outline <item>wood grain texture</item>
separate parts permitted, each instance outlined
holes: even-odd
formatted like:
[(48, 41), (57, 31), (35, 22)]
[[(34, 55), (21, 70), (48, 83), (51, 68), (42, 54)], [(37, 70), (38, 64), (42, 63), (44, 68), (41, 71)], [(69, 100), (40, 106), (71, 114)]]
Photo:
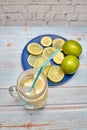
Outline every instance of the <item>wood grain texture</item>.
[[(87, 130), (87, 79), (86, 81), (87, 73), (87, 28), (85, 27), (60, 27), (52, 26), (46, 27), (41, 27), (37, 26), (39, 27), (0, 27), (0, 129), (3, 130), (18, 130), (16, 129), (24, 130), (28, 130), (26, 129), (33, 130)], [(80, 65), (78, 70), (74, 76), (68, 81), (62, 85), (49, 87), (49, 93), (46, 106), (44, 109), (36, 110), (26, 110), (19, 101), (19, 100), (12, 98), (9, 94), (8, 87), (16, 84), (17, 78), (22, 71), (23, 71), (21, 61), (21, 54), (24, 47), (30, 39), (42, 34), (56, 34), (67, 38), (68, 39), (73, 39), (79, 41), (82, 46), (83, 51), (81, 56), (80, 57)]]
[[(78, 104), (76, 105), (82, 104), (86, 104), (87, 102), (87, 87), (80, 88), (76, 87), (78, 88), (73, 87), (75, 88), (71, 87), (73, 88), (67, 88), (63, 87), (65, 88), (49, 88), (48, 94), (47, 105), (73, 105)], [(3, 105), (7, 106), (11, 106), (9, 105), (13, 106), (16, 105), (14, 106), (18, 105), (17, 106), (21, 104), (19, 101), (19, 100), (16, 99), (11, 97), (9, 94), (9, 93), (8, 89), (0, 89), (0, 106), (5, 106)]]
[(15, 108), (5, 107), (7, 108), (2, 107), (1, 109), (0, 107), (0, 119), (1, 123), (0, 125), (1, 129), (3, 129), (10, 130), (8, 129), (15, 130), (17, 129), (24, 130), (28, 129), (33, 130), (50, 130), (78, 130), (78, 129), (82, 130), (86, 130), (87, 128), (87, 113), (86, 109), (77, 109), (67, 110), (61, 109), (63, 110), (53, 109), (43, 109), (36, 111), (26, 110), (26, 111), (21, 107), (13, 107)]

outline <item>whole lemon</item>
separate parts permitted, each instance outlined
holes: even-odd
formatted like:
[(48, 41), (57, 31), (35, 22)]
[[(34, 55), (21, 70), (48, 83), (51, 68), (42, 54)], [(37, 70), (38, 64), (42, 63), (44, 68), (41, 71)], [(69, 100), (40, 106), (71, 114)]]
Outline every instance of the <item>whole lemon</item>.
[(72, 55), (68, 55), (67, 57), (66, 55), (62, 62), (61, 67), (65, 74), (72, 74), (76, 72), (79, 66), (79, 60), (76, 56)]
[(79, 57), (82, 52), (82, 47), (81, 46), (77, 41), (73, 40), (67, 40), (63, 46), (63, 50), (66, 55), (76, 55), (74, 56)]

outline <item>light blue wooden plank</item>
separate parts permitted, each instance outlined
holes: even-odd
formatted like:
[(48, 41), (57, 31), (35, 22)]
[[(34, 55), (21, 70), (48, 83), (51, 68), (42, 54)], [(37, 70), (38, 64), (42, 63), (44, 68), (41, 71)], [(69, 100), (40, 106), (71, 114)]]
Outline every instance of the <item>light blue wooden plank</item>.
[[(6, 62), (9, 62), (9, 57), (11, 61), (12, 63), (12, 61), (17, 63), (20, 64), (21, 56), (22, 51), (24, 47), (27, 43), (29, 40), (30, 39), (1, 39), (0, 44), (0, 65), (3, 66), (5, 64), (9, 64)], [(86, 41), (81, 41), (81, 43), (83, 50), (82, 55), (80, 57), (80, 61), (81, 65), (84, 64), (82, 65), (86, 65), (87, 61), (86, 63), (87, 55)], [(9, 47), (6, 45), (9, 43), (11, 43), (11, 46)], [(6, 63), (3, 63), (4, 62)]]
[[(25, 46), (28, 42), (29, 40), (30, 42), (31, 37), (30, 39), (26, 38), (28, 39), (17, 39), (9, 38), (11, 39), (5, 38), (7, 39), (0, 39), (0, 52), (3, 52), (3, 54), (6, 53), (13, 52), (18, 53), (16, 52), (21, 52)], [(10, 47), (9, 45), (10, 43)]]
[[(87, 100), (86, 102), (87, 96), (87, 83), (86, 79), (87, 75), (87, 65), (86, 61), (87, 57), (87, 50), (86, 46), (87, 42), (87, 28), (78, 28), (58, 27), (55, 26), (51, 27), (0, 27), (0, 89), (0, 101), (0, 128), (3, 130), (9, 130), (9, 128), (13, 130), (19, 129), (23, 130), (28, 129), (28, 128), (32, 130), (35, 129), (48, 129), (67, 130), (65, 129), (75, 130), (79, 129), (80, 130), (86, 130), (87, 128)], [(65, 37), (69, 39), (75, 39), (79, 38), (81, 39), (81, 43), (83, 50), (83, 52), (80, 58), (80, 62), (81, 64), (76, 74), (69, 81), (62, 85), (54, 88), (49, 88), (49, 92), (48, 103), (45, 109), (44, 110), (34, 111), (27, 111), (23, 109), (23, 107), (12, 107), (16, 105), (20, 105), (20, 103), (16, 100), (9, 96), (8, 89), (4, 89), (4, 88), (8, 88), (9, 86), (15, 84), (18, 76), (22, 71), (20, 60), (21, 52), (23, 48), (29, 40), (36, 36), (46, 33), (50, 33), (60, 35)], [(6, 105), (13, 106), (11, 107), (6, 107)], [(10, 42), (11, 46), (7, 46)], [(36, 125), (38, 124), (43, 124), (40, 126)], [(31, 122), (33, 124), (28, 124)], [(6, 68), (7, 63), (8, 67)], [(18, 69), (16, 68), (19, 67)]]
[(22, 38), (31, 37), (31, 27), (25, 28), (27, 27), (14, 27), (8, 26), (10, 27), (4, 26), (6, 27), (0, 27), (0, 38)]
[[(19, 130), (24, 130), (28, 129), (33, 130), (86, 130), (87, 128), (87, 111), (86, 109), (80, 110), (82, 109), (75, 110), (77, 109), (67, 110), (69, 111), (62, 109), (64, 110), (55, 109), (54, 107), (54, 110), (50, 109), (51, 108), (40, 110), (34, 111), (30, 110), (32, 111), (25, 110), (20, 107), (18, 108), (17, 106), (16, 108), (14, 107), (13, 109), (8, 107), (7, 109), (7, 106), (4, 110), (3, 106), (1, 109), (0, 107), (0, 117), (1, 129), (4, 130), (10, 130), (8, 129), (14, 130), (21, 129)], [(10, 114), (9, 112), (10, 110)]]
[[(0, 50), (1, 52), (4, 48), (4, 52), (5, 50), (8, 51), (19, 51), (17, 50), (21, 51), (24, 47), (31, 39), (35, 38), (35, 35), (34, 37), (26, 38), (20, 38), (18, 39), (14, 38), (10, 38), (0, 39)], [(82, 46), (85, 52), (86, 47), (85, 49), (86, 42), (87, 44), (86, 40), (82, 40), (81, 42), (80, 40), (80, 43)], [(70, 36), (72, 37), (67, 37), (70, 39), (77, 40), (76, 37)], [(11, 43), (11, 44), (9, 47), (8, 44)]]
[[(21, 59), (22, 51), (14, 51), (14, 48), (12, 52), (12, 50), (10, 51), (0, 51), (0, 69), (3, 68), (3, 69), (10, 68), (15, 68), (19, 67), (17, 68), (21, 67)], [(87, 52), (83, 50), (82, 54), (79, 59), (80, 61), (80, 65), (81, 67), (85, 67), (86, 69), (87, 65)]]
[(33, 26), (23, 27), (19, 26), (21, 27), (10, 27), (12, 26), (8, 27), (7, 26), (3, 27), (1, 25), (0, 30), (0, 38), (25, 38), (34, 37), (38, 35), (50, 33), (52, 34), (65, 35), (70, 35), (70, 37), (73, 33), (73, 36), (77, 36), (82, 34), (84, 34), (82, 35), (87, 34), (87, 28), (85, 27), (69, 27), (55, 26), (37, 26), (31, 27)]
[[(72, 105), (87, 104), (87, 87), (79, 88), (80, 89), (76, 88), (75, 88), (71, 87), (73, 88), (49, 88), (48, 92), (47, 105), (46, 107), (50, 105), (59, 105), (57, 106), (64, 105)], [(16, 105), (14, 106), (22, 105), (19, 100), (16, 99), (10, 96), (9, 91), (8, 89), (0, 89), (0, 107), (3, 106), (12, 106)]]
[(69, 86), (67, 87), (72, 86), (86, 86), (87, 84), (87, 79), (86, 81), (87, 73), (87, 67), (82, 67), (84, 68), (79, 67), (79, 69), (77, 71), (70, 80), (65, 83), (64, 86)]
[[(1, 69), (0, 72), (0, 82), (1, 80), (0, 84), (0, 88), (7, 88), (11, 85), (16, 83), (17, 78), (19, 75), (23, 70), (22, 68), (17, 68), (19, 69), (15, 68), (16, 69), (12, 68), (8, 68), (6, 69)], [(68, 81), (58, 87), (70, 87), (75, 86), (73, 87), (87, 86), (87, 79), (86, 81), (87, 73), (87, 66), (86, 68), (84, 67), (79, 67), (78, 71), (73, 75), (71, 79), (68, 80)]]
[(3, 70), (5, 69), (1, 70), (0, 71), (0, 88), (7, 88), (12, 85), (16, 84), (17, 79), (21, 72), (23, 71), (22, 68), (14, 69), (13, 68), (11, 69)]

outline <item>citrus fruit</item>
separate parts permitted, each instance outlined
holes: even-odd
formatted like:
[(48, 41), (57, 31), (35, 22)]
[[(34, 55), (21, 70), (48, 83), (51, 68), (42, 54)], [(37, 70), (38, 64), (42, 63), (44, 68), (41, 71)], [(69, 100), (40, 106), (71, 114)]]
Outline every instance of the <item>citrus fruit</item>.
[(76, 56), (72, 55), (68, 55), (67, 57), (66, 55), (62, 62), (61, 67), (65, 74), (71, 74), (75, 73), (79, 66), (79, 60)]
[(43, 70), (42, 72), (46, 78), (48, 76), (48, 72), (51, 66), (49, 63), (47, 66), (46, 64), (46, 66)]
[(55, 82), (60, 82), (64, 77), (64, 73), (60, 66), (51, 66), (48, 72), (48, 76), (49, 80), (52, 80), (50, 81), (57, 83)]
[(63, 59), (64, 59), (64, 54), (62, 52), (58, 52), (53, 58), (53, 61), (57, 64), (61, 64)]
[[(36, 59), (34, 63), (34, 68), (40, 68), (43, 63), (48, 59), (44, 57), (41, 57), (43, 58)], [(50, 66), (50, 61), (47, 65), (49, 64)]]
[(42, 36), (41, 43), (42, 45), (46, 47), (50, 46), (52, 43), (52, 38), (48, 36), (44, 36), (43, 38)]
[(65, 43), (65, 41), (63, 39), (59, 38), (55, 39), (53, 41), (53, 46), (54, 48), (59, 50), (62, 51), (63, 49), (62, 48)]
[(27, 49), (30, 54), (36, 55), (40, 55), (43, 51), (43, 47), (37, 43), (30, 43), (32, 44), (28, 44)]
[(44, 49), (43, 52), (43, 56), (47, 58), (48, 58), (54, 53), (55, 49), (52, 47), (48, 47)]
[(66, 41), (63, 47), (63, 50), (66, 55), (74, 55), (78, 57), (79, 57), (82, 52), (82, 48), (80, 44), (76, 41), (72, 40), (67, 40), (69, 41)]
[(42, 57), (43, 55), (42, 54), (37, 56), (33, 55), (29, 54), (31, 55), (29, 55), (27, 60), (29, 65), (33, 67), (34, 65), (35, 60)]

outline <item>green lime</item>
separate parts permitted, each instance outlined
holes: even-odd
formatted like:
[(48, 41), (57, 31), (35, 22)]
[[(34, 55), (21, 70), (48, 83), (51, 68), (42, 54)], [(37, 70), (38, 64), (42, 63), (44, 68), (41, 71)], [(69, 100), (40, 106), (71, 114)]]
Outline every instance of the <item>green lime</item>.
[(60, 82), (64, 77), (64, 73), (60, 66), (51, 66), (48, 72), (48, 79), (51, 80), (51, 81), (57, 83), (55, 82)]
[(72, 55), (69, 55), (65, 57), (62, 62), (61, 67), (65, 74), (72, 74), (76, 72), (79, 66), (79, 60), (76, 56)]
[(82, 48), (80, 44), (76, 41), (72, 40), (67, 40), (69, 41), (66, 41), (63, 47), (63, 50), (66, 55), (74, 55), (78, 57), (79, 57), (82, 52)]
[(48, 47), (44, 49), (43, 52), (43, 56), (47, 58), (48, 58), (54, 53), (55, 49), (52, 47)]
[(37, 43), (30, 43), (32, 44), (28, 44), (27, 49), (30, 54), (35, 55), (40, 55), (43, 51), (43, 47)]
[(63, 46), (65, 43), (65, 41), (63, 39), (59, 38), (55, 39), (53, 41), (53, 46), (54, 48), (59, 50), (62, 51), (63, 50)]
[(42, 45), (46, 47), (50, 46), (52, 43), (52, 38), (48, 36), (44, 36), (43, 38), (42, 36), (41, 43)]

